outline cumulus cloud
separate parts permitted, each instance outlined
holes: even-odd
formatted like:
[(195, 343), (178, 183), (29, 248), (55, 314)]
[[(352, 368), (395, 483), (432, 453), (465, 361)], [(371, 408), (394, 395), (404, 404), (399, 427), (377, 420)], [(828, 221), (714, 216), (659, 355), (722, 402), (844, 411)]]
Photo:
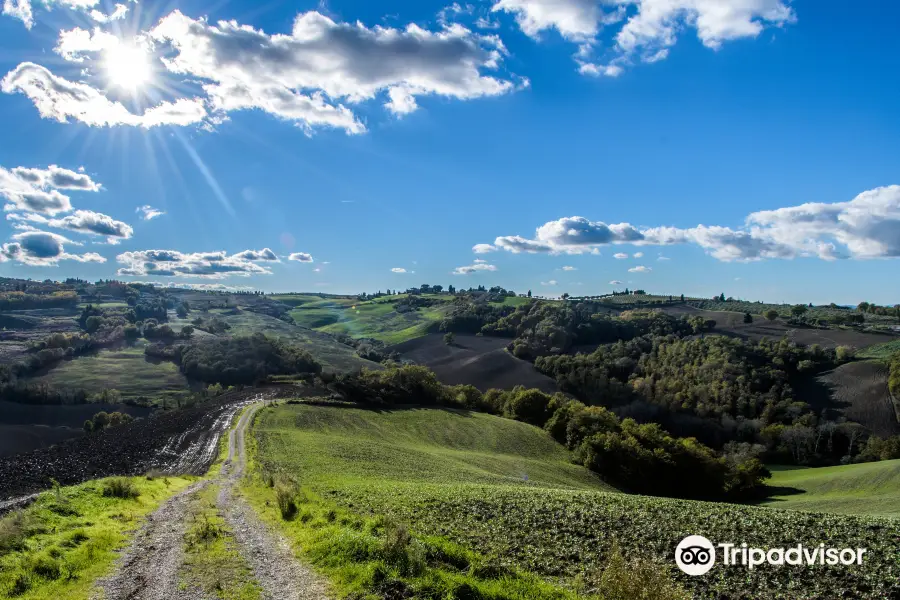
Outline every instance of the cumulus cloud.
[(311, 254), (300, 252), (289, 254), (288, 260), (293, 261), (308, 263), (313, 262), (313, 258)]
[(71, 211), (72, 207), (69, 197), (59, 192), (58, 189), (85, 191), (98, 191), (101, 187), (87, 175), (59, 167), (54, 164), (45, 169), (17, 167), (10, 170), (0, 167), (0, 195), (9, 202), (5, 207), (5, 211), (26, 211), (50, 216)]
[(541, 282), (541, 285), (546, 286), (556, 286), (558, 282), (555, 280), (551, 280), (546, 282)]
[(608, 283), (611, 285), (621, 285), (624, 283), (621, 281), (617, 280), (613, 280)]
[(270, 248), (265, 248), (261, 250), (246, 250), (234, 255), (234, 257), (240, 260), (244, 260), (254, 262), (280, 262), (278, 257)]
[(388, 110), (402, 115), (416, 110), (418, 97), (433, 95), (463, 100), (509, 93), (526, 83), (485, 74), (498, 69), (506, 51), (499, 37), (478, 34), (458, 24), (448, 24), (433, 32), (412, 23), (403, 29), (338, 22), (314, 10), (297, 15), (291, 33), (270, 35), (261, 30), (233, 21), (208, 22), (204, 19), (193, 19), (176, 10), (162, 19), (148, 34), (157, 44), (171, 50), (162, 61), (168, 70), (202, 80), (209, 104), (218, 112), (257, 108), (307, 128), (324, 126), (342, 129), (349, 133), (361, 133), (367, 129), (352, 110), (340, 102), (354, 104), (384, 95)]
[(131, 112), (120, 102), (112, 101), (101, 92), (88, 84), (70, 81), (54, 74), (45, 67), (29, 62), (24, 62), (8, 73), (0, 82), (0, 90), (7, 94), (22, 93), (32, 101), (42, 117), (66, 123), (71, 119), (92, 126), (111, 126), (124, 125), (147, 128), (165, 125), (183, 126), (201, 122), (208, 115), (203, 101), (197, 98), (181, 98), (173, 102), (163, 101), (139, 115)]
[(75, 243), (63, 236), (53, 233), (32, 229), (15, 234), (11, 237), (11, 241), (0, 246), (0, 262), (13, 261), (32, 266), (55, 266), (60, 260), (74, 260), (80, 262), (95, 262), (102, 263), (107, 260), (96, 253), (74, 254), (66, 252), (65, 245)]
[(642, 266), (638, 266), (628, 269), (629, 272), (636, 273), (645, 273), (650, 272), (653, 270), (651, 268), (644, 266), (640, 265)]
[(396, 267), (391, 269), (391, 272), (400, 274), (404, 274), (408, 271), (404, 268)]
[(491, 244), (487, 244), (483, 243), (474, 245), (472, 249), (474, 253), (479, 254), (488, 253), (493, 252), (499, 249)]
[(627, 259), (630, 256), (626, 253), (617, 253), (612, 256), (616, 259), (621, 260)]
[[(636, 62), (651, 63), (664, 60), (682, 32), (692, 29), (706, 47), (716, 50), (728, 41), (744, 38), (756, 38), (766, 27), (782, 27), (795, 21), (795, 14), (788, 5), (790, 0), (618, 0), (612, 3), (601, 0), (495, 0), (492, 11), (511, 13), (522, 31), (533, 38), (543, 31), (552, 29), (579, 46), (575, 56), (580, 72), (587, 75), (616, 77), (622, 73), (625, 67)], [(603, 55), (604, 61), (597, 61), (597, 54)], [(611, 47), (603, 40), (613, 39)], [(610, 28), (614, 33), (605, 33)]]
[[(741, 228), (702, 224), (692, 228), (656, 227), (639, 230), (627, 224), (611, 225), (592, 223), (581, 217), (569, 217), (548, 223), (538, 228), (534, 239), (510, 236), (496, 238), (495, 246), (511, 251), (578, 252), (604, 245), (628, 243), (644, 246), (656, 245), (695, 244), (717, 259), (724, 261), (753, 261), (776, 258), (787, 259), (804, 256), (812, 256), (827, 260), (846, 258), (864, 259), (900, 257), (900, 185), (891, 185), (863, 192), (850, 201), (833, 203), (812, 203), (749, 214)], [(501, 240), (514, 240), (513, 244), (503, 244)], [(623, 252), (615, 258), (628, 257)], [(570, 223), (577, 223), (575, 227), (566, 227)]]
[(570, 266), (563, 266), (562, 269), (564, 271), (573, 271), (577, 270), (576, 267)]
[(53, 50), (65, 59), (72, 62), (84, 62), (88, 54), (113, 50), (122, 43), (119, 38), (112, 34), (97, 28), (91, 31), (76, 27), (70, 30), (64, 30), (59, 33), (57, 45)]
[(633, 258), (642, 258), (644, 255), (644, 253), (642, 252), (638, 252), (633, 254)]
[(122, 240), (131, 238), (133, 234), (133, 228), (124, 222), (116, 220), (107, 215), (88, 210), (77, 210), (71, 215), (57, 219), (50, 219), (46, 221), (47, 225), (54, 228), (68, 230), (90, 235), (105, 236), (110, 244), (115, 244)]
[(155, 218), (167, 214), (163, 211), (155, 208), (149, 205), (144, 205), (136, 209), (136, 213), (140, 214), (142, 219), (146, 221), (151, 220)]
[(60, 167), (56, 165), (51, 165), (46, 169), (16, 167), (11, 171), (20, 178), (38, 187), (90, 191), (99, 191), (101, 186), (92, 180), (89, 175)]
[(451, 273), (455, 275), (466, 275), (483, 271), (487, 271), (492, 272), (497, 270), (496, 266), (481, 262), (483, 263), (477, 263), (467, 266), (456, 267)]
[[(101, 0), (42, 0), (41, 5), (45, 10), (51, 10), (57, 6), (86, 13), (92, 19), (101, 23), (106, 23), (124, 18), (129, 10), (125, 4), (116, 4), (112, 13), (107, 14), (95, 8)], [(3, 0), (3, 14), (22, 21), (26, 28), (31, 29), (34, 24), (33, 0)]]
[(123, 266), (117, 270), (117, 275), (124, 276), (198, 277), (196, 278), (220, 279), (232, 276), (267, 275), (273, 273), (269, 267), (257, 263), (262, 262), (273, 262), (268, 257), (271, 250), (265, 249), (261, 251), (249, 250), (229, 255), (225, 251), (186, 253), (174, 250), (147, 250), (121, 253), (117, 257), (117, 262)]

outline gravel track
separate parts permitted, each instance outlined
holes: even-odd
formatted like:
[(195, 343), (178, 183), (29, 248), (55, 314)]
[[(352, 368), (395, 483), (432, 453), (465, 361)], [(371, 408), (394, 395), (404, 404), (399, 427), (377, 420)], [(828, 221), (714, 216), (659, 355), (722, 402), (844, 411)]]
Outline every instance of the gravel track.
[(220, 490), (217, 500), (218, 507), (233, 531), (241, 555), (250, 566), (263, 591), (263, 597), (267, 600), (316, 600), (328, 598), (328, 587), (324, 581), (296, 559), (287, 540), (270, 530), (258, 518), (246, 501), (235, 493), (235, 488), (244, 474), (246, 466), (246, 455), (244, 437), (248, 427), (260, 405), (256, 405), (244, 413), (229, 440), (229, 457), (236, 455), (236, 460), (229, 459), (222, 468)]
[(244, 412), (229, 434), (227, 457), (218, 476), (195, 483), (168, 500), (149, 517), (117, 564), (114, 574), (100, 581), (92, 600), (192, 600), (200, 597), (196, 591), (179, 589), (178, 573), (184, 559), (183, 542), (191, 506), (197, 492), (212, 484), (220, 485), (217, 507), (232, 529), (240, 554), (252, 569), (266, 600), (316, 600), (329, 598), (326, 584), (308, 568), (298, 562), (286, 540), (270, 531), (257, 517), (246, 501), (234, 492), (246, 468), (245, 434), (256, 412), (262, 405), (263, 396), (252, 399), (257, 403)]

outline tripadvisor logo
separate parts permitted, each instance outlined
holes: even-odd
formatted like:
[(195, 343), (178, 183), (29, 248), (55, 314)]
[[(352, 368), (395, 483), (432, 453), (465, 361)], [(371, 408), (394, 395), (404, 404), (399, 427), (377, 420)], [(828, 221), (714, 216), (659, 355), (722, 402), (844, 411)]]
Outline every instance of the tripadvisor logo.
[(751, 547), (746, 544), (720, 543), (716, 545), (703, 536), (692, 535), (683, 539), (676, 548), (675, 555), (676, 565), (686, 574), (696, 576), (705, 574), (713, 567), (717, 559), (717, 548), (720, 549), (719, 558), (724, 566), (742, 566), (751, 570), (764, 564), (775, 565), (861, 565), (866, 548), (826, 548), (824, 544), (812, 547), (806, 547), (801, 544), (787, 548), (771, 548), (767, 550)]

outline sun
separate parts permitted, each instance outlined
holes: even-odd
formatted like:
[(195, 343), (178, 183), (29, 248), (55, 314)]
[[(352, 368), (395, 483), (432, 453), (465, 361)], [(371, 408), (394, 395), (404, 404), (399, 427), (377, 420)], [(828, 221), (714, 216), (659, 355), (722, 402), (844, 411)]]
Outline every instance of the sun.
[(143, 48), (126, 44), (121, 44), (107, 50), (104, 57), (104, 66), (108, 78), (111, 84), (128, 90), (135, 91), (147, 84), (152, 77), (152, 70), (147, 52)]

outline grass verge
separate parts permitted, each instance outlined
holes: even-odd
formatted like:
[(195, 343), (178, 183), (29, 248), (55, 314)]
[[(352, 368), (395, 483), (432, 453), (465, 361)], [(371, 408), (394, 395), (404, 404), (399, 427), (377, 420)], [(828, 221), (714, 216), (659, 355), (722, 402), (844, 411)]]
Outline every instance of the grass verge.
[(164, 500), (191, 483), (195, 479), (183, 477), (134, 477), (102, 479), (70, 487), (63, 487), (41, 494), (31, 506), (0, 518), (0, 592), (3, 596), (32, 600), (55, 598), (70, 600), (87, 599), (95, 581), (110, 572), (118, 551), (124, 546), (129, 536), (140, 524), (144, 516), (156, 509)]

